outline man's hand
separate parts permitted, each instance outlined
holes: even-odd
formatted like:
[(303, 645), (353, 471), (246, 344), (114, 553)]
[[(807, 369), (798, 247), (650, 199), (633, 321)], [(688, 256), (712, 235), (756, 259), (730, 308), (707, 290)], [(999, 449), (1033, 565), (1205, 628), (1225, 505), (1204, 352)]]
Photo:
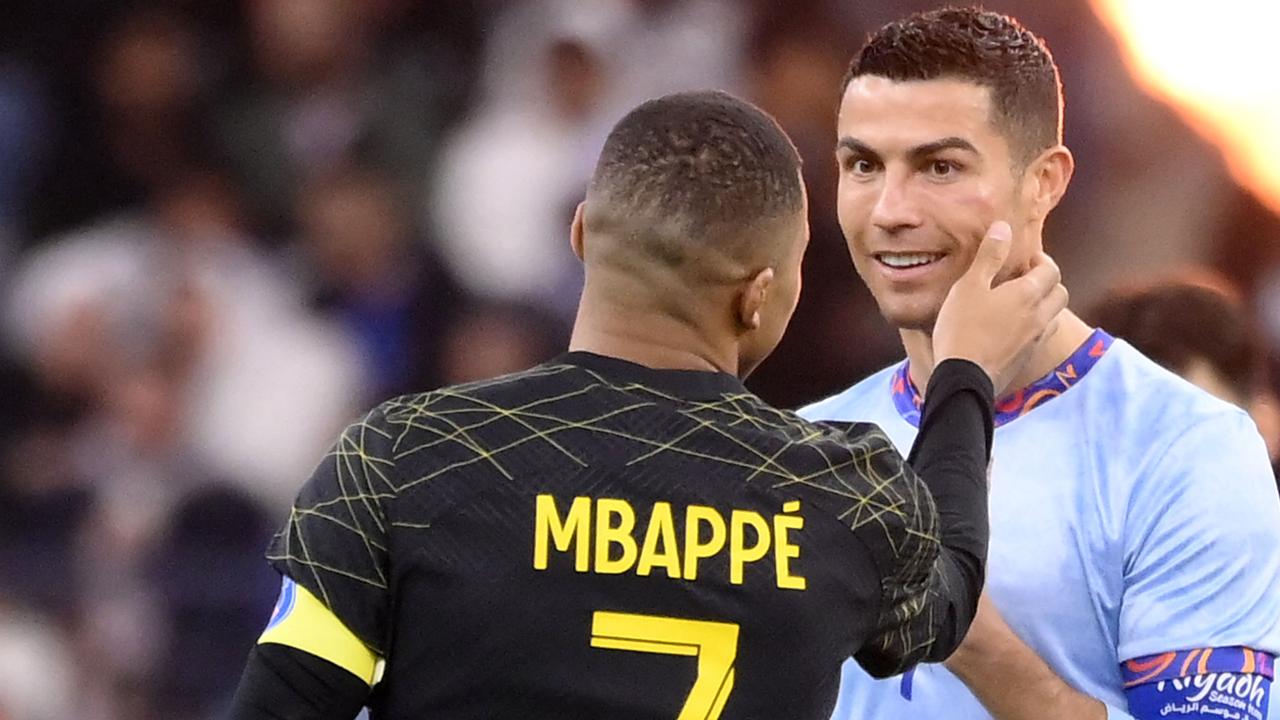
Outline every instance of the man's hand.
[(1060, 282), (1060, 270), (1048, 255), (1041, 253), (1033, 259), (1029, 270), (1021, 276), (992, 287), (1009, 253), (1013, 233), (1007, 223), (999, 220), (989, 228), (970, 267), (952, 287), (939, 312), (933, 335), (935, 364), (949, 358), (967, 359), (982, 367), (991, 377), (997, 396), (1011, 383), (1041, 339), (1052, 333), (1054, 320), (1067, 305), (1068, 293)]
[(955, 653), (943, 664), (964, 682), (996, 720), (1105, 720), (1108, 711), (1103, 703), (1073, 689), (1063, 680), (1028, 646), (1010, 628), (984, 593), (980, 599), (977, 613), (968, 633)]

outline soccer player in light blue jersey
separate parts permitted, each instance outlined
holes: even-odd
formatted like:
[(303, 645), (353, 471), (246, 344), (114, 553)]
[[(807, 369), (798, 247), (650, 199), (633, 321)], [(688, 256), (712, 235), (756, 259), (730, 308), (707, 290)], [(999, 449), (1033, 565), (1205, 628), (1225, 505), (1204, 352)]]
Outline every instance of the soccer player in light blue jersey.
[[(1274, 655), (1280, 648), (1280, 511), (1263, 442), (1249, 416), (1159, 367), (1130, 346), (1064, 310), (998, 408), (990, 493), (991, 527), (987, 590), (975, 622), (961, 647), (942, 665), (923, 665), (905, 676), (875, 681), (851, 660), (844, 669), (836, 720), (1022, 720), (1266, 718)], [(930, 338), (939, 307), (954, 281), (966, 270), (988, 225), (1007, 220), (1015, 241), (1003, 277), (1015, 277), (1042, 248), (1042, 224), (1068, 187), (1074, 159), (1062, 142), (1060, 81), (1044, 43), (1009, 17), (973, 9), (949, 9), (911, 16), (875, 32), (850, 66), (838, 118), (839, 217), (855, 267), (902, 338), (908, 359), (802, 411), (809, 419), (864, 420), (878, 423), (901, 450), (909, 449), (917, 433), (921, 396), (932, 369)]]

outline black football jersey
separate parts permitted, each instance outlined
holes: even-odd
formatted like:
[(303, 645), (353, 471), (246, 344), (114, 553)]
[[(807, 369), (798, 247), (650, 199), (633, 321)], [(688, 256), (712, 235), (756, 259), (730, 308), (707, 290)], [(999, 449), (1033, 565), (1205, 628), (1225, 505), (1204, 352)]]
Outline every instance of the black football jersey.
[(766, 405), (729, 374), (656, 370), (587, 353), (569, 353), (526, 373), (389, 400), (349, 427), (306, 485), (268, 555), (275, 566), (314, 594), (386, 663), (368, 702), (374, 719), (594, 718), (664, 720), (827, 718), (834, 703), (842, 660), (859, 653), (877, 656), (880, 667), (903, 668), (929, 655), (950, 572), (939, 544), (935, 507), (924, 484), (874, 425), (817, 425)]

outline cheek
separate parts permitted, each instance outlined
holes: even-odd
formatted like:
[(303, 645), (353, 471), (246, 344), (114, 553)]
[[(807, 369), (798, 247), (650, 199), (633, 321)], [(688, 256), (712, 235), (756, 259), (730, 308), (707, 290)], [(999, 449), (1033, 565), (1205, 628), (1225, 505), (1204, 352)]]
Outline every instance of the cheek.
[[(1016, 229), (1017, 225), (1006, 202), (1002, 202), (1003, 196), (987, 187), (976, 185), (968, 187), (957, 185), (944, 187), (946, 197), (939, 196), (930, 199), (930, 203), (935, 209), (935, 216), (940, 230), (952, 239), (966, 259), (971, 258), (976, 251), (990, 225), (997, 220), (1006, 220)], [(1016, 239), (1006, 267), (1013, 266), (1020, 246)]]
[(933, 193), (927, 202), (936, 209), (935, 213), (939, 226), (945, 231), (961, 239), (980, 239), (993, 221), (1000, 219), (1009, 219), (1001, 216), (1002, 209), (996, 201), (996, 194), (982, 187), (978, 186), (969, 187), (956, 185), (944, 187)]
[(860, 242), (868, 224), (874, 200), (872, 193), (866, 188), (841, 178), (838, 186), (837, 209), (838, 220), (847, 241), (851, 243)]

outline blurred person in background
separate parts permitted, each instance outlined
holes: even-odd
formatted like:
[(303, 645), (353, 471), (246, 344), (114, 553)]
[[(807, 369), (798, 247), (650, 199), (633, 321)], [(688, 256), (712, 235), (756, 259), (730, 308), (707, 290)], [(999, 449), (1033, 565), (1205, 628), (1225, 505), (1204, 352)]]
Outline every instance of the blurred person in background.
[(428, 190), (427, 216), (444, 261), (467, 290), (485, 299), (529, 303), (556, 313), (567, 327), (581, 287), (581, 270), (560, 252), (563, 232), (584, 189), (601, 137), (597, 136), (605, 93), (616, 79), (608, 74), (604, 59), (617, 30), (620, 2), (584, 3), (561, 0), (547, 0), (515, 6), (500, 19), (488, 47), (484, 91), (473, 114), (447, 139), (438, 173)]
[(582, 282), (580, 269), (558, 252), (562, 230), (584, 188), (608, 127), (635, 103), (680, 89), (710, 87), (732, 90), (741, 87), (747, 19), (741, 3), (725, 0), (602, 0), (585, 4), (575, 0), (537, 0), (512, 4), (496, 21), (487, 47), (481, 94), (474, 112), (447, 141), (439, 171), (428, 188), (427, 210), (444, 259), (465, 287), (482, 298), (530, 304), (549, 310), (569, 326)]
[(80, 680), (80, 672), (70, 643), (59, 626), (31, 610), (10, 605), (0, 593), (0, 672), (6, 679), (0, 686), (0, 720), (66, 720), (77, 717), (77, 691)]
[[(16, 270), (6, 318), (7, 337), (17, 352), (17, 366), (29, 369), (43, 395), (62, 400), (71, 413), (25, 428), (9, 453), (7, 491), (23, 498), (17, 557), (43, 572), (22, 574), (27, 583), (54, 572), (75, 623), (77, 655), (96, 670), (79, 689), (89, 705), (137, 718), (152, 701), (147, 692), (168, 636), (155, 622), (168, 603), (145, 567), (173, 513), (190, 493), (215, 483), (235, 484), (271, 518), (282, 513), (289, 491), (279, 480), (298, 470), (298, 449), (305, 464), (361, 398), (359, 363), (336, 331), (307, 316), (300, 292), (254, 250), (241, 229), (234, 191), (216, 169), (189, 166), (141, 209), (116, 215), (29, 252)], [(245, 418), (243, 413), (265, 399), (273, 404), (272, 413)], [(21, 553), (44, 538), (43, 552)], [(57, 507), (76, 509), (78, 513), (59, 517)], [(263, 431), (280, 421), (287, 430)], [(216, 583), (233, 579), (213, 573)]]
[(378, 44), (376, 17), (358, 0), (245, 0), (251, 60), (250, 74), (231, 90), (215, 121), (218, 145), (230, 157), (236, 178), (249, 200), (252, 218), (271, 235), (284, 237), (294, 230), (293, 211), (297, 206), (296, 191), (305, 180), (357, 158), (376, 164), (405, 188), (421, 186), (441, 132), (457, 110), (459, 89), (451, 76), (459, 68), (429, 37), (387, 48)]
[(745, 3), (740, 0), (625, 0), (617, 15), (620, 22), (609, 46), (610, 78), (606, 124), (610, 125), (636, 102), (679, 90), (695, 88), (713, 88), (740, 93), (745, 85), (743, 76), (750, 20)]
[(0, 287), (2, 287), (14, 253), (25, 231), (25, 212), (49, 149), (50, 142), (45, 129), (52, 121), (49, 116), (48, 93), (44, 80), (31, 67), (16, 56), (0, 51)]
[(157, 612), (151, 623), (163, 631), (146, 676), (152, 708), (156, 718), (222, 718), (238, 681), (242, 662), (261, 630), (262, 616), (269, 614), (275, 595), (275, 576), (261, 561), (262, 548), (268, 543), (277, 518), (270, 516), (255, 499), (240, 488), (227, 484), (209, 484), (186, 495), (172, 510), (159, 539), (149, 551), (143, 570), (158, 597)]
[(89, 62), (66, 95), (53, 101), (59, 111), (69, 104), (77, 114), (59, 116), (51, 129), (55, 152), (27, 206), (25, 228), (34, 239), (92, 221), (100, 215), (138, 206), (175, 181), (173, 174), (190, 165), (207, 144), (206, 105), (211, 78), (206, 71), (198, 30), (171, 8), (161, 5), (142, 4), (107, 22), (107, 28), (94, 40)]
[(1280, 457), (1280, 404), (1271, 385), (1264, 338), (1241, 294), (1226, 278), (1207, 270), (1186, 271), (1143, 285), (1118, 287), (1105, 296), (1087, 315), (1091, 323), (1127, 340), (1145, 355), (1208, 392), (1249, 412), (1266, 442), (1273, 465)]
[(564, 347), (567, 337), (557, 318), (535, 307), (492, 301), (473, 301), (460, 308), (442, 341), (441, 378), (444, 384), (452, 385), (466, 383), (516, 372), (550, 359)]
[(387, 174), (366, 166), (350, 164), (320, 174), (304, 186), (300, 196), (298, 249), (312, 277), (309, 290), (312, 307), (341, 323), (358, 347), (367, 377), (365, 398), (386, 397), (446, 384), (440, 365), (446, 335), (464, 299), (454, 280), (415, 231), (412, 213), (404, 192)]
[[(190, 166), (141, 209), (105, 218), (91, 227), (53, 240), (24, 257), (15, 273), (7, 317), (8, 337), (21, 356), (38, 367), (63, 363), (51, 371), (65, 382), (75, 379), (80, 393), (96, 399), (117, 398), (181, 420), (177, 423), (141, 423), (139, 442), (150, 442), (154, 427), (215, 475), (240, 482), (278, 511), (288, 503), (282, 480), (299, 471), (362, 397), (364, 380), (359, 358), (340, 329), (308, 314), (300, 287), (257, 249), (244, 228), (237, 194), (221, 172), (206, 166)], [(129, 411), (120, 416), (134, 421), (148, 415)], [(271, 412), (257, 412), (258, 403), (269, 403)]]

